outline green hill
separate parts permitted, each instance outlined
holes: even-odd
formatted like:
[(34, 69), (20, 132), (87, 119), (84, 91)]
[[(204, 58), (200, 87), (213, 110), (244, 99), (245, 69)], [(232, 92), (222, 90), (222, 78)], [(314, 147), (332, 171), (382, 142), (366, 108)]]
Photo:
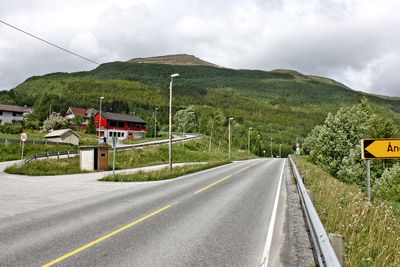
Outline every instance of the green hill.
[[(287, 70), (262, 71), (258, 70), (237, 70), (206, 65), (184, 64), (161, 64), (162, 57), (157, 59), (159, 64), (151, 63), (154, 58), (146, 63), (122, 62), (114, 62), (103, 64), (91, 71), (72, 73), (55, 73), (42, 76), (32, 77), (8, 92), (0, 94), (0, 102), (34, 106), (38, 114), (47, 115), (50, 107), (57, 112), (65, 112), (69, 106), (98, 107), (100, 96), (105, 96), (104, 110), (123, 113), (135, 112), (151, 121), (155, 106), (159, 108), (158, 117), (163, 125), (167, 125), (168, 88), (171, 74), (180, 72), (180, 77), (174, 80), (174, 106), (178, 109), (193, 105), (203, 109), (208, 106), (221, 110), (226, 117), (232, 117), (243, 127), (237, 131), (245, 132), (246, 127), (252, 127), (260, 134), (260, 138), (268, 140), (272, 137), (275, 143), (281, 142), (291, 144), (298, 138), (304, 137), (317, 124), (321, 124), (329, 112), (334, 112), (340, 107), (359, 103), (362, 98), (367, 98), (372, 106), (377, 112), (393, 118), (398, 126), (400, 123), (400, 99), (371, 95), (352, 90), (342, 84), (327, 78), (305, 75), (295, 71)], [(245, 147), (246, 139), (243, 133), (238, 147)]]

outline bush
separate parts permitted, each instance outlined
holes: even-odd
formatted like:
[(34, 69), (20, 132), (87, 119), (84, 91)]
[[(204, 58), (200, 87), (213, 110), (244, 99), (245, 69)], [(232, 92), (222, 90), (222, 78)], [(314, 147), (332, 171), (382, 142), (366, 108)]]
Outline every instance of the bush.
[(11, 123), (5, 123), (5, 124), (0, 126), (0, 132), (10, 134), (18, 134), (22, 132), (22, 127), (19, 125)]
[(400, 202), (400, 165), (399, 163), (390, 168), (386, 170), (385, 170), (383, 174), (381, 179), (377, 182), (375, 189), (376, 194), (383, 199), (390, 201), (396, 202)]

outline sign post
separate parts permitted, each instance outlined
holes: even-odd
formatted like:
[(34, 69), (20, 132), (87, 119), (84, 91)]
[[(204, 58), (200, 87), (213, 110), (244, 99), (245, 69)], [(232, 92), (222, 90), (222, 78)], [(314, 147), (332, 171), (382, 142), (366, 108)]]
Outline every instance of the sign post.
[(117, 137), (113, 135), (112, 139), (113, 147), (113, 178), (115, 178), (115, 167), (116, 151), (116, 141)]
[(22, 143), (21, 146), (21, 161), (23, 161), (24, 149), (24, 144), (27, 139), (27, 134), (24, 132), (22, 132), (20, 136), (21, 138)]
[(400, 139), (361, 139), (361, 145), (362, 159), (366, 161), (366, 176), (367, 198), (368, 203), (371, 201), (370, 170), (370, 159), (400, 159)]

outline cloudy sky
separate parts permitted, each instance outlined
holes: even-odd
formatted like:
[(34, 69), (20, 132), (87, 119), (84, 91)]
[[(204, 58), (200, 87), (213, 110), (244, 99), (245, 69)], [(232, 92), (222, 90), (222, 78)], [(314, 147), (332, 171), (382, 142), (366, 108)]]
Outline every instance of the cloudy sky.
[[(101, 63), (113, 61), (125, 61), (132, 58), (182, 53), (191, 54), (224, 67), (270, 70), (280, 68), (294, 69), (306, 74), (312, 74), (333, 78), (354, 89), (383, 95), (400, 96), (400, 1), (396, 0), (216, 0), (209, 1), (203, 0), (84, 0), (0, 0), (0, 19), (46, 40)], [(0, 23), (0, 90), (6, 90), (14, 87), (29, 77), (58, 71), (69, 72), (94, 69), (96, 65), (70, 55), (10, 28)]]

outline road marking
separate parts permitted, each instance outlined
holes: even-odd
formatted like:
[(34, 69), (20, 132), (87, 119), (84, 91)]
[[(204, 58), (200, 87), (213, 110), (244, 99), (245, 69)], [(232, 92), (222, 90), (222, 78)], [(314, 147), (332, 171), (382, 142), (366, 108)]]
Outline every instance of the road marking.
[(232, 177), (232, 175), (228, 175), (230, 176), (227, 176), (207, 186), (200, 189), (193, 194), (197, 194), (217, 184), (223, 181)]
[(262, 259), (261, 264), (261, 266), (267, 266), (269, 258), (271, 246), (274, 227), (275, 225), (277, 210), (279, 199), (281, 186), (286, 160), (285, 160), (282, 167), (280, 178), (277, 189), (277, 192), (275, 197), (273, 209), (272, 214), (270, 221), (265, 245)]
[(244, 168), (243, 168), (236, 172), (234, 173), (237, 174), (238, 174), (248, 169), (249, 168), (251, 167), (249, 166)]
[(84, 250), (109, 238), (133, 226), (169, 208), (173, 206), (172, 205), (168, 205), (164, 207), (141, 218), (135, 221), (116, 230), (104, 236), (97, 239), (66, 254), (58, 258), (43, 265), (41, 266), (44, 267), (48, 267), (60, 262)]

